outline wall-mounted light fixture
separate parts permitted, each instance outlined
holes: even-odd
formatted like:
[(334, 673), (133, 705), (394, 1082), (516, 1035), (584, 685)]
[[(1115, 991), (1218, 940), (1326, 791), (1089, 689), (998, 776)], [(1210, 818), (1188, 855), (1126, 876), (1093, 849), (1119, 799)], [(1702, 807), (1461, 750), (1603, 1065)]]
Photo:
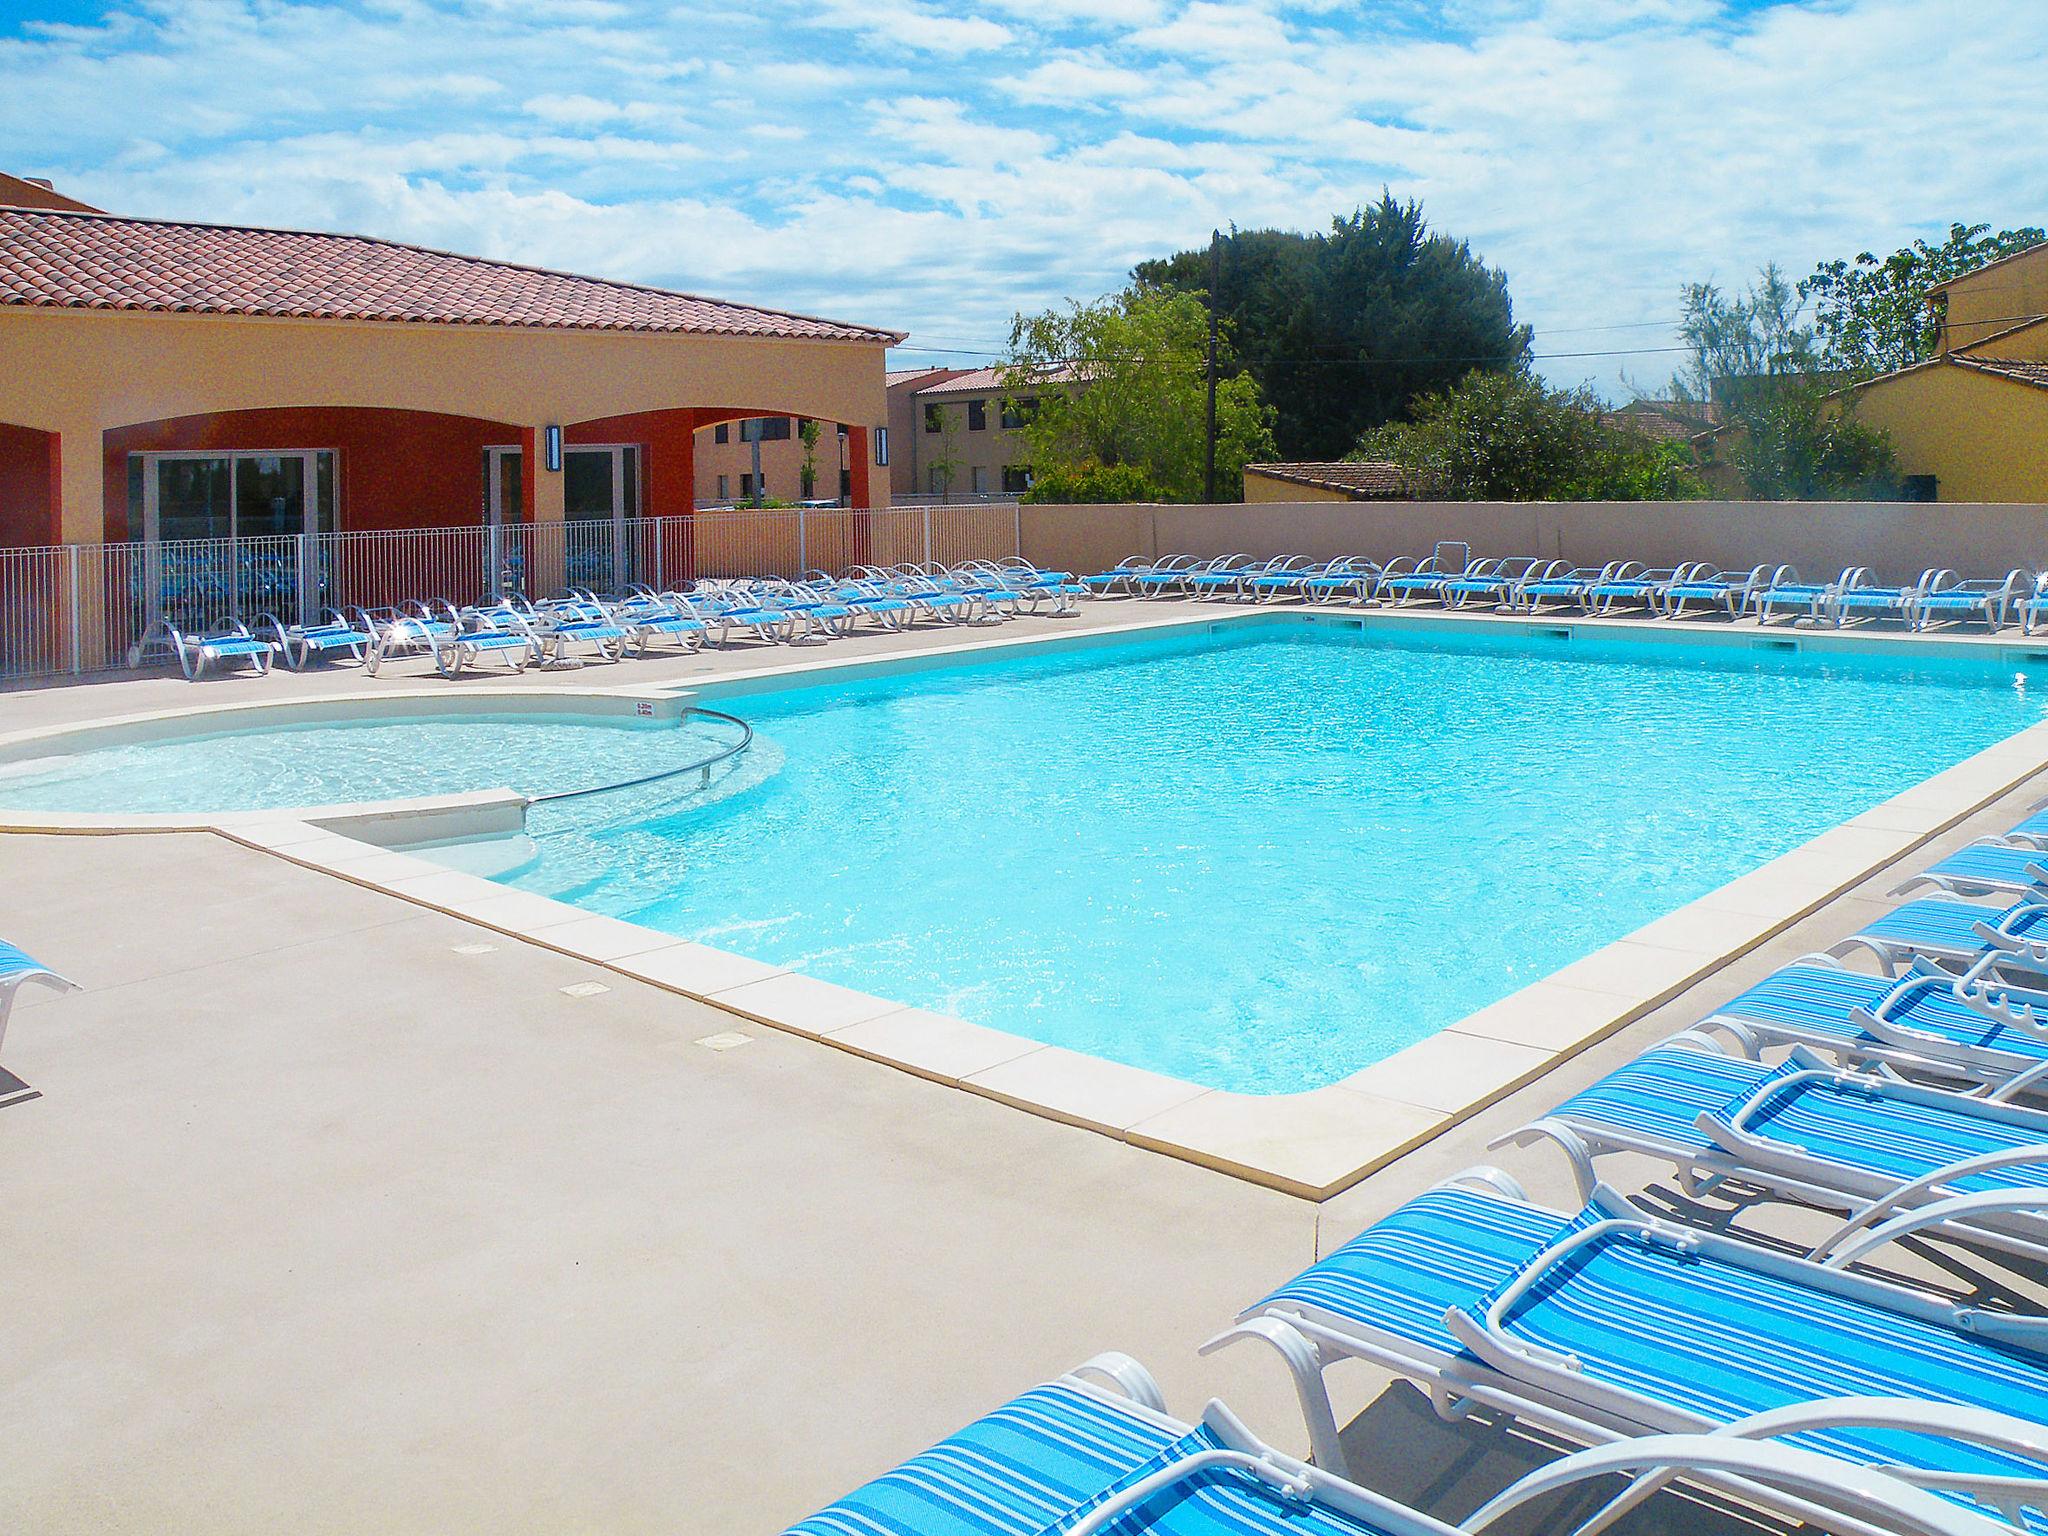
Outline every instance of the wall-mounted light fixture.
[(879, 426), (873, 429), (874, 445), (874, 464), (886, 467), (889, 463), (889, 432), (887, 426)]
[(563, 429), (558, 425), (549, 425), (544, 428), (544, 460), (546, 469), (551, 472), (560, 472), (563, 465)]

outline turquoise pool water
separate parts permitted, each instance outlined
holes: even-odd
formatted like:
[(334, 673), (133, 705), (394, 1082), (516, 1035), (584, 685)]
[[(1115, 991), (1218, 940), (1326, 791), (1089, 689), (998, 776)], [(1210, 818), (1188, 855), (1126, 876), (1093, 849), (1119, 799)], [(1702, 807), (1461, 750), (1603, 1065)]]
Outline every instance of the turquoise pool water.
[[(1986, 658), (1930, 651), (1913, 663), (1656, 640), (1490, 632), (1450, 640), (1282, 621), (1166, 639), (1014, 653), (966, 665), (712, 701), (749, 719), (759, 736), (706, 796), (677, 795), (695, 779), (532, 808), (532, 849), (485, 849), (484, 870), (526, 857), (508, 883), (887, 997), (1215, 1087), (1276, 1094), (1330, 1083), (1455, 1021), (2041, 718), (2047, 681)], [(505, 786), (533, 793), (619, 781), (701, 756), (731, 729), (506, 717), (440, 718), (237, 732), (0, 766), (0, 806), (97, 811), (257, 809)]]
[(504, 788), (535, 794), (613, 784), (702, 758), (738, 734), (732, 727), (705, 721), (592, 723), (587, 717), (474, 715), (242, 729), (0, 763), (0, 807), (97, 813), (200, 813), (339, 804)]
[(720, 702), (755, 724), (760, 755), (715, 804), (668, 813), (598, 798), (534, 812), (539, 859), (514, 882), (583, 906), (872, 992), (1099, 1056), (1244, 1093), (1287, 1093), (1331, 1082), (1590, 952), (2042, 717), (2040, 683), (1990, 660), (1897, 664), (1651, 641), (1488, 637), (1428, 644), (1282, 623), (1234, 635), (1111, 645)]

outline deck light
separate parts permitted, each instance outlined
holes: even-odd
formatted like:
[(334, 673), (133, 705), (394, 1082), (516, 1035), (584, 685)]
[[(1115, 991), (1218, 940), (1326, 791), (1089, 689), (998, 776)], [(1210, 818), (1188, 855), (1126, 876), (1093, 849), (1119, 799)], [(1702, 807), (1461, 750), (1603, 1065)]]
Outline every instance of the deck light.
[(563, 430), (558, 424), (544, 427), (544, 457), (546, 469), (551, 472), (561, 472), (563, 457)]

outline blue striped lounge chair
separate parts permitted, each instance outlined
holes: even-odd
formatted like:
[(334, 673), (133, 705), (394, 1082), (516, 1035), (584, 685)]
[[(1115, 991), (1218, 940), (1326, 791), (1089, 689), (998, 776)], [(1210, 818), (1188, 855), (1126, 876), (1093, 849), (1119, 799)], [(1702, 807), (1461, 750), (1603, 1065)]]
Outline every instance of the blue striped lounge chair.
[(1203, 590), (1190, 584), (1198, 580), (1206, 582), (1222, 578), (1228, 586), (1236, 578), (1225, 574), (1241, 568), (1248, 559), (1242, 553), (1201, 560), (1188, 556), (1171, 557), (1148, 570), (1139, 572), (1128, 581), (1127, 590), (1134, 595), (1164, 598), (1178, 591)]
[(48, 987), (60, 993), (80, 990), (77, 984), (44, 965), (17, 946), (0, 939), (0, 1046), (4, 1043), (9, 1018), (16, 995), (23, 986), (34, 984)]
[(1703, 562), (1690, 562), (1667, 568), (1643, 569), (1594, 583), (1587, 593), (1588, 605), (1596, 614), (1607, 616), (1636, 609), (1655, 615), (1662, 614), (1668, 591), (1674, 586), (1709, 574), (1713, 567)]
[(1448, 1417), (1482, 1406), (1586, 1444), (1632, 1434), (1768, 1435), (1792, 1446), (1938, 1483), (1946, 1496), (1989, 1517), (2012, 1501), (2036, 1505), (2022, 1517), (2026, 1530), (2048, 1530), (2048, 1430), (2048, 1318), (1985, 1313), (1923, 1291), (1846, 1270), (1873, 1239), (1847, 1245), (1824, 1263), (1650, 1217), (1604, 1185), (1575, 1213), (1532, 1203), (1501, 1172), (1471, 1171), (1416, 1198), (1248, 1308), (1205, 1352), (1245, 1337), (1273, 1345), (1289, 1368), (1310, 1424), (1333, 1420), (1322, 1372), (1341, 1359), (1362, 1359), (1418, 1382)]
[(1817, 1259), (1894, 1218), (1917, 1229), (1938, 1228), (2039, 1261), (2048, 1260), (2048, 1113), (1907, 1082), (1892, 1074), (1841, 1071), (1800, 1046), (1778, 1067), (1726, 1055), (1700, 1036), (1683, 1033), (1643, 1054), (1495, 1145), (1553, 1141), (1570, 1160), (1584, 1200), (1592, 1198), (1597, 1158), (1623, 1150), (1669, 1162), (1690, 1194), (1704, 1194), (1730, 1178), (1825, 1209), (1847, 1212), (1848, 1221), (1811, 1251)]
[(625, 647), (629, 653), (641, 658), (647, 657), (656, 644), (665, 641), (673, 642), (682, 653), (701, 651), (706, 639), (708, 627), (704, 620), (647, 588), (639, 587), (622, 600), (608, 605), (607, 612), (625, 632)]
[(1818, 623), (1827, 612), (1833, 595), (1840, 590), (1861, 585), (1870, 580), (1870, 572), (1864, 567), (1846, 567), (1833, 581), (1824, 583), (1802, 582), (1793, 567), (1785, 566), (1769, 586), (1752, 593), (1749, 605), (1760, 623), (1767, 624), (1782, 613), (1790, 614), (1793, 624), (1804, 618)]
[(1848, 970), (1827, 956), (1814, 955), (1784, 967), (1713, 1011), (1695, 1028), (1730, 1038), (1743, 1052), (1755, 1057), (1764, 1046), (1804, 1045), (1850, 1062), (1868, 1062), (1985, 1085), (1993, 1099), (2009, 1099), (2037, 1089), (2048, 1079), (2048, 1034), (2038, 1020), (2048, 1017), (2048, 995), (1993, 985), (1986, 961), (1959, 976), (1920, 960), (1896, 979)]
[(1544, 573), (1563, 569), (1562, 562), (1543, 560), (1537, 557), (1509, 557), (1481, 563), (1483, 567), (1443, 581), (1439, 593), (1449, 607), (1462, 608), (1488, 602), (1497, 608), (1509, 605), (1522, 585)]
[(2028, 593), (2016, 601), (2015, 608), (2019, 612), (2022, 635), (2032, 636), (2048, 611), (2048, 572), (2044, 572), (2035, 578)]
[(1664, 617), (1681, 618), (1688, 616), (1689, 605), (1699, 603), (1708, 612), (1733, 620), (1746, 611), (1751, 595), (1777, 580), (1791, 568), (1758, 565), (1745, 572), (1738, 570), (1716, 570), (1702, 566), (1684, 579), (1675, 581), (1665, 590), (1662, 611)]
[(1264, 560), (1204, 571), (1183, 581), (1182, 589), (1190, 595), (1209, 598), (1252, 597), (1261, 595), (1261, 583), (1271, 583), (1275, 588), (1284, 587), (1289, 577), (1298, 571), (1306, 572), (1310, 563), (1305, 555), (1276, 555)]
[(2010, 1536), (2010, 1530), (1905, 1481), (1852, 1468), (1837, 1458), (1781, 1444), (1690, 1436), (1651, 1436), (1599, 1446), (1536, 1469), (1455, 1526), (1263, 1443), (1220, 1401), (1211, 1401), (1197, 1425), (1169, 1416), (1148, 1373), (1123, 1356), (1101, 1356), (1061, 1378), (1033, 1388), (785, 1531), (784, 1536), (1461, 1536), (1486, 1530), (1505, 1514), (1616, 1471), (1638, 1478), (1629, 1501), (1640, 1502), (1671, 1476), (1739, 1478), (1769, 1513), (1834, 1529), (1916, 1536)]
[(1934, 584), (1922, 593), (1907, 617), (1909, 628), (1921, 632), (1938, 623), (1964, 624), (1974, 619), (1982, 621), (1990, 632), (2007, 624), (2014, 606), (2032, 589), (2035, 578), (2032, 572), (2015, 568), (1999, 579), (1950, 580)]
[(1949, 967), (1966, 968), (1995, 950), (2012, 956), (2012, 966), (2048, 972), (2048, 900), (2025, 899), (1994, 907), (1945, 893), (1902, 903), (1829, 948), (1826, 954), (1841, 959), (1863, 950), (1873, 955), (1889, 977), (1921, 957)]
[(1341, 580), (1348, 575), (1355, 584), (1354, 568), (1357, 562), (1351, 556), (1316, 562), (1309, 561), (1304, 557), (1295, 557), (1277, 569), (1269, 570), (1248, 578), (1241, 584), (1240, 595), (1246, 595), (1259, 602), (1287, 596), (1307, 596), (1310, 591), (1306, 584), (1312, 580), (1334, 575)]
[(235, 667), (252, 675), (266, 675), (270, 670), (278, 650), (273, 642), (256, 635), (240, 619), (223, 619), (196, 631), (185, 631), (167, 619), (155, 620), (129, 655), (131, 667), (164, 656), (176, 662), (187, 681), (198, 681), (209, 668)]
[(1987, 838), (1965, 846), (1894, 888), (1892, 896), (1907, 895), (1925, 885), (1963, 896), (2018, 895), (2036, 892), (2048, 893), (2048, 853), (2030, 844), (2017, 844), (2000, 839)]
[(1475, 567), (1468, 544), (1461, 541), (1438, 541), (1429, 556), (1418, 560), (1413, 557), (1398, 557), (1386, 566), (1374, 594), (1375, 598), (1400, 606), (1440, 599), (1444, 582), (1459, 576), (1483, 574), (1491, 563), (1482, 561)]
[(1296, 589), (1304, 599), (1311, 601), (1327, 601), (1347, 596), (1361, 604), (1370, 598), (1384, 572), (1384, 568), (1374, 561), (1361, 557), (1346, 557), (1328, 562), (1319, 570), (1303, 577)]
[(361, 665), (374, 639), (371, 630), (333, 609), (327, 609), (311, 624), (287, 624), (276, 614), (259, 615), (254, 629), (274, 637), (272, 644), (290, 669), (299, 670), (333, 659), (347, 658)]
[(1532, 614), (1540, 613), (1546, 604), (1561, 608), (1586, 606), (1591, 589), (1602, 582), (1622, 577), (1640, 568), (1632, 562), (1614, 561), (1600, 567), (1578, 567), (1541, 573), (1522, 583), (1516, 591), (1511, 607), (1516, 610)]
[(451, 679), (491, 658), (513, 671), (522, 673), (529, 664), (543, 659), (542, 643), (524, 616), (515, 609), (503, 604), (460, 610), (452, 630), (431, 629), (427, 637), (438, 672)]
[(1193, 557), (1184, 554), (1160, 558), (1139, 556), (1127, 557), (1112, 568), (1080, 577), (1081, 584), (1102, 595), (1133, 594), (1138, 578), (1152, 573), (1173, 571), (1193, 564)]
[(1829, 598), (1826, 615), (1840, 629), (1852, 618), (1864, 620), (1885, 619), (1909, 620), (1924, 596), (1939, 585), (1956, 579), (1955, 572), (1943, 569), (1929, 569), (1923, 571), (1913, 584), (1906, 586), (1885, 586), (1867, 575), (1856, 585), (1838, 587)]

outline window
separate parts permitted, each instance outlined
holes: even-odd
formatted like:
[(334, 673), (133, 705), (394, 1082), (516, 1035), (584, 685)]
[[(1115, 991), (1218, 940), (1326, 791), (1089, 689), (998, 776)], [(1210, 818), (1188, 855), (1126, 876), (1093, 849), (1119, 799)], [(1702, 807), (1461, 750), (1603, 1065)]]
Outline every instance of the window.
[[(756, 495), (756, 484), (754, 475), (750, 472), (744, 472), (740, 475), (741, 495), (742, 499), (752, 500)], [(765, 483), (765, 473), (762, 479)]]
[(938, 434), (943, 430), (942, 409), (937, 403), (926, 403), (923, 409), (924, 430), (928, 434)]
[(852, 479), (850, 468), (842, 468), (839, 477), (839, 498), (844, 502), (850, 502)]
[(967, 426), (969, 431), (984, 431), (987, 424), (986, 401), (982, 399), (972, 399), (967, 404)]
[(949, 477), (944, 466), (931, 466), (928, 470), (928, 489), (930, 494), (942, 496), (947, 493)]
[(1902, 482), (1901, 499), (1905, 501), (1931, 503), (1938, 500), (1936, 475), (1904, 475)]
[(719, 475), (716, 479), (716, 498), (722, 501), (730, 498), (730, 486), (729, 475)]
[(971, 490), (976, 493), (986, 493), (988, 489), (988, 471), (986, 467), (977, 465), (971, 468)]
[(720, 423), (713, 427), (713, 441), (717, 444), (725, 444), (729, 442), (729, 423)]
[(791, 423), (789, 417), (769, 417), (765, 418), (752, 418), (742, 422), (741, 437), (743, 441), (775, 441), (788, 440), (791, 435)]
[(1000, 424), (1006, 429), (1017, 429), (1024, 426), (1036, 415), (1039, 401), (1035, 396), (1016, 400), (1004, 400)]
[(1004, 492), (1020, 494), (1030, 488), (1032, 481), (1032, 474), (1026, 466), (1005, 466), (1002, 471), (1002, 488)]

